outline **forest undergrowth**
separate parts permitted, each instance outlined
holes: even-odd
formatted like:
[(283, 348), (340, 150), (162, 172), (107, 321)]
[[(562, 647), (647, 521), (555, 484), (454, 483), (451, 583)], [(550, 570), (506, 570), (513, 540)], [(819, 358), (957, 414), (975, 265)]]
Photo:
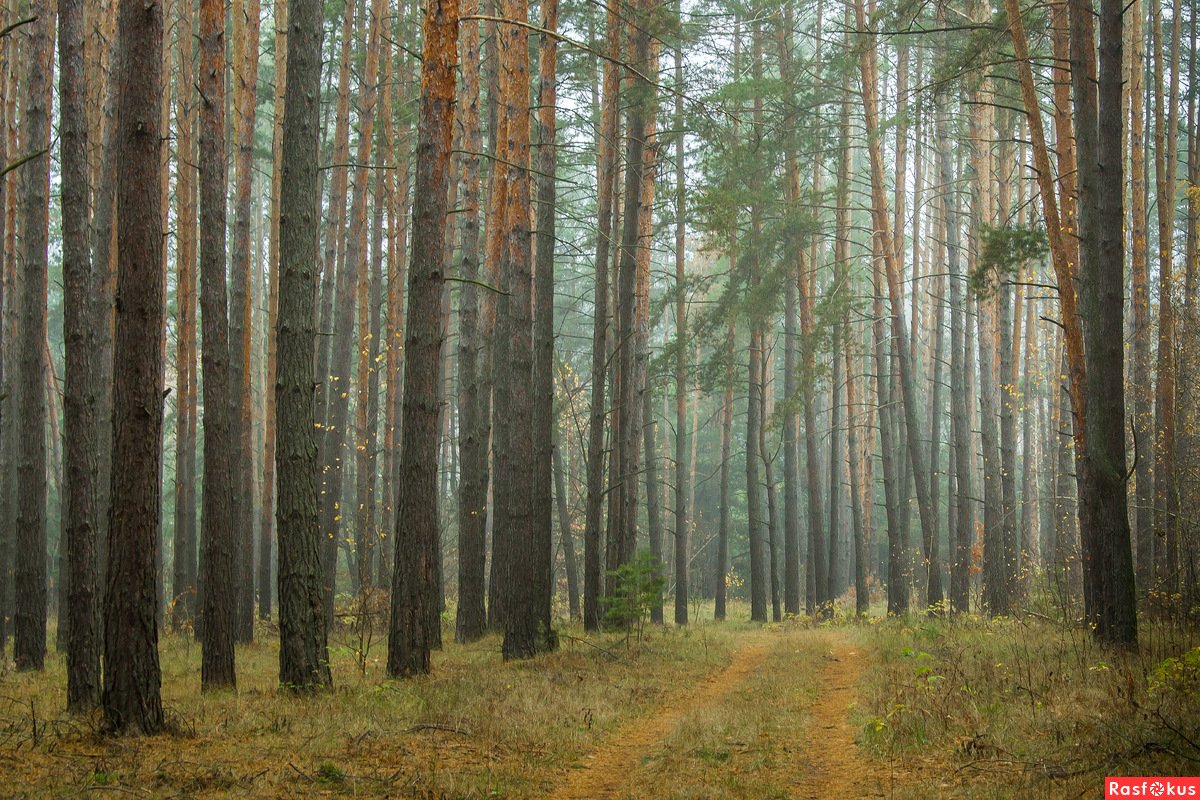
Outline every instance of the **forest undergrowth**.
[[(166, 635), (160, 646), (169, 734), (118, 739), (102, 736), (100, 717), (64, 713), (62, 657), (48, 659), (46, 673), (0, 673), (0, 780), (6, 797), (91, 797), (115, 794), (165, 798), (337, 796), (459, 798), (562, 796), (575, 773), (594, 768), (603, 749), (644, 725), (657, 727), (598, 796), (625, 798), (820, 797), (818, 786), (855, 786), (867, 797), (1095, 797), (1105, 774), (1195, 774), (1200, 764), (1200, 639), (1193, 631), (1147, 621), (1139, 654), (1125, 657), (1095, 647), (1085, 631), (1039, 619), (881, 619), (749, 625), (748, 609), (736, 604), (727, 623), (700, 622), (685, 629), (649, 627), (641, 641), (616, 634), (586, 635), (574, 625), (562, 627), (559, 651), (527, 662), (502, 662), (497, 635), (469, 645), (454, 644), (449, 626), (429, 676), (395, 682), (384, 677), (385, 640), (365, 636), (353, 603), (342, 608), (330, 643), (335, 690), (305, 698), (277, 690), (277, 632), (260, 625), (254, 643), (238, 647), (238, 691), (199, 693), (199, 646), (186, 635)], [(737, 670), (737, 660), (752, 651), (753, 659)]]

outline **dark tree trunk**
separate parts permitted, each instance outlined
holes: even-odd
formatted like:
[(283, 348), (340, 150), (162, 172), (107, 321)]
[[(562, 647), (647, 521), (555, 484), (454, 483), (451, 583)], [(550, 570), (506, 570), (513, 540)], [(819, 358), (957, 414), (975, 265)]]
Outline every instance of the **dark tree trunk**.
[[(607, 372), (609, 306), (608, 302), (609, 264), (617, 171), (615, 143), (618, 130), (618, 107), (619, 77), (616, 61), (606, 60), (603, 69), (603, 97), (597, 134), (597, 178), (598, 182), (597, 237), (593, 310), (593, 340), (589, 432), (587, 459), (587, 493), (584, 540), (584, 625), (586, 630), (597, 630), (600, 623), (599, 599), (602, 585), (601, 564), (601, 512), (605, 497), (604, 476), (606, 400), (605, 387)], [(615, 5), (608, 8), (606, 48), (614, 60), (619, 52), (619, 20)]]
[(431, 0), (426, 7), (423, 25), (424, 36), (412, 238), (413, 259), (408, 284), (410, 302), (405, 339), (406, 360), (402, 425), (404, 444), (401, 454), (396, 517), (396, 553), (393, 579), (387, 674), (397, 677), (429, 672), (433, 635), (430, 609), (437, 601), (434, 575), (438, 536), (437, 467), (439, 395), (438, 372), (442, 357), (441, 301), (448, 204), (449, 163), (453, 125), (459, 8), (457, 0)]
[(237, 642), (250, 642), (253, 637), (255, 595), (254, 545), (254, 483), (250, 353), (252, 340), (251, 230), (254, 134), (260, 22), (258, 0), (236, 0), (233, 4), (232, 83), (234, 158), (234, 213), (230, 271), (231, 280), (229, 304), (230, 339), (230, 392), (234, 406), (231, 447), (232, 517), (235, 533), (234, 591), (236, 595), (235, 634)]
[[(729, 567), (729, 550), (731, 503), (730, 485), (733, 411), (734, 357), (734, 329), (731, 321), (727, 328), (723, 351), (726, 364), (721, 412), (720, 503), (717, 543), (714, 618), (719, 621), (726, 619), (727, 593), (727, 578)], [(731, 262), (735, 260), (731, 253)]]
[[(459, 596), (455, 635), (456, 642), (472, 642), (486, 633), (485, 591), (489, 469), (488, 464), (489, 427), (486, 398), (488, 386), (482, 367), (486, 361), (483, 350), (486, 346), (480, 324), (481, 294), (474, 282), (479, 280), (479, 227), (480, 157), (473, 154), (482, 152), (479, 105), (480, 101), (479, 22), (468, 20), (461, 29), (461, 66), (463, 79), (456, 111), (461, 115), (464, 147), (462, 206), (460, 237), (460, 274), (463, 281), (459, 302), (458, 400), (460, 431), (458, 442), (461, 477), (458, 510), (459, 532)], [(467, 14), (477, 12), (478, 0), (468, 0)]]
[(1092, 72), (1093, 24), (1091, 3), (1070, 0), (1071, 54), (1078, 154), (1080, 239), (1081, 243), (1080, 310), (1083, 323), (1086, 361), (1086, 454), (1078, 463), (1080, 508), (1089, 510), (1080, 517), (1083, 554), (1085, 607), (1100, 642), (1125, 647), (1137, 646), (1137, 621), (1126, 490), (1125, 409), (1123, 382), (1123, 194), (1111, 188), (1122, 186), (1121, 119), (1122, 3), (1118, 0), (1101, 0), (1098, 92), (1087, 78)]
[(46, 645), (47, 585), (46, 375), (48, 366), (46, 358), (48, 265), (50, 140), (51, 134), (51, 86), (53, 66), (54, 14), (52, 2), (38, 0), (29, 8), (36, 20), (23, 27), (22, 54), (27, 66), (22, 88), (23, 104), (21, 116), (22, 152), (28, 156), (39, 154), (21, 167), (21, 280), (17, 307), (20, 320), (16, 370), (17, 481), (14, 579), (15, 597), (13, 658), (18, 669), (43, 669)]
[(556, 89), (558, 0), (540, 0), (541, 26), (546, 32), (539, 37), (539, 70), (537, 86), (540, 97), (537, 110), (538, 132), (536, 192), (536, 260), (534, 266), (533, 374), (532, 421), (534, 469), (533, 501), (534, 521), (526, 547), (531, 558), (530, 576), (533, 580), (528, 592), (530, 621), (535, 626), (543, 622), (549, 630), (553, 585), (552, 543), (554, 431), (555, 427), (554, 280), (556, 193)]
[(564, 554), (564, 569), (566, 576), (568, 592), (568, 605), (570, 617), (573, 621), (580, 619), (580, 596), (576, 550), (564, 480), (561, 443), (554, 446), (553, 459), (555, 497), (559, 521), (559, 532)]
[[(687, 465), (689, 445), (687, 413), (687, 355), (689, 351), (687, 325), (685, 269), (686, 220), (685, 215), (686, 192), (685, 181), (685, 122), (682, 91), (675, 94), (674, 120), (675, 134), (675, 250), (674, 254), (675, 282), (676, 363), (675, 368), (675, 454), (674, 521), (675, 589), (674, 617), (677, 625), (688, 624), (689, 568), (691, 553), (691, 536), (689, 516), (690, 471)], [(674, 78), (677, 87), (683, 87), (682, 44), (676, 48), (674, 56)]]
[(314, 308), (316, 300), (319, 235), (319, 178), (318, 169), (320, 125), (319, 96), (323, 5), (317, 0), (289, 0), (287, 48), (288, 79), (284, 105), (280, 195), (279, 308), (276, 328), (277, 356), (275, 391), (277, 420), (276, 462), (279, 487), (276, 514), (278, 537), (278, 585), (280, 632), (280, 684), (296, 691), (310, 691), (331, 685), (321, 562), (314, 391), (319, 391), (314, 370), (316, 347)]
[[(196, 108), (194, 53), (194, 9), (191, 3), (177, 3), (179, 34), (176, 98), (177, 156), (176, 214), (177, 238), (177, 372), (176, 470), (171, 623), (175, 629), (181, 630), (194, 625), (197, 596), (196, 454), (198, 372), (196, 325), (197, 321), (196, 240), (197, 235)], [(96, 329), (103, 325), (103, 320), (97, 320)]]
[(118, 259), (116, 324), (114, 346), (113, 458), (120, 468), (113, 471), (109, 515), (109, 556), (104, 617), (104, 675), (103, 706), (107, 725), (115, 731), (148, 734), (159, 733), (164, 724), (160, 692), (155, 570), (161, 520), (160, 489), (164, 370), (160, 339), (165, 326), (162, 215), (160, 206), (162, 51), (163, 22), (161, 5), (122, 1), (118, 13), (118, 124), (116, 156), (122, 167), (117, 176), (116, 194)]
[(234, 398), (229, 380), (230, 346), (226, 298), (226, 251), (225, 66), (224, 11), (220, 0), (202, 0), (200, 22), (201, 64), (199, 87), (201, 98), (200, 157), (201, 280), (202, 354), (204, 417), (204, 480), (201, 543), (202, 645), (201, 688), (210, 689), (234, 686), (234, 628), (237, 599), (234, 586), (235, 552), (237, 544), (232, 505), (232, 469)]
[(100, 700), (101, 687), (96, 560), (97, 507), (95, 454), (98, 440), (97, 432), (93, 332), (98, 326), (92, 314), (90, 259), (88, 237), (89, 188), (88, 183), (84, 13), (83, 0), (59, 0), (60, 158), (63, 174), (61, 194), (64, 302), (64, 337), (66, 344), (66, 379), (64, 397), (64, 434), (66, 491), (63, 530), (66, 540), (68, 573), (59, 577), (68, 584), (68, 609), (59, 609), (59, 617), (69, 616), (67, 709), (76, 711), (94, 707)]

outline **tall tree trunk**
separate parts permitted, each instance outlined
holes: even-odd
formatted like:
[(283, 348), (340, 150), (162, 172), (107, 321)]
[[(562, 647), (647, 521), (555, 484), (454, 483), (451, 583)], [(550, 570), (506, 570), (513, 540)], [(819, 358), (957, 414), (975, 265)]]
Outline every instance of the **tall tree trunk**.
[[(479, 280), (479, 230), (480, 154), (483, 148), (480, 126), (479, 22), (467, 21), (461, 31), (462, 79), (457, 107), (463, 133), (463, 181), (461, 227), (459, 233), (461, 250), (460, 275), (463, 281), (459, 303), (458, 407), (460, 424), (459, 457), (462, 470), (458, 508), (459, 534), (459, 596), (455, 636), (457, 642), (472, 642), (486, 632), (485, 592), (489, 425), (486, 417), (488, 385), (482, 371), (485, 343), (480, 326), (481, 293), (474, 282)], [(468, 0), (467, 16), (478, 11), (478, 0)]]
[(379, 85), (379, 60), (386, 8), (383, 0), (372, 0), (364, 75), (362, 79), (362, 95), (359, 107), (359, 140), (352, 198), (351, 225), (347, 250), (347, 270), (354, 269), (358, 364), (355, 409), (356, 503), (354, 509), (357, 574), (356, 582), (361, 592), (371, 587), (374, 581), (373, 562), (377, 536), (373, 523), (374, 422), (370, 417), (370, 383), (374, 368), (375, 339), (371, 336), (371, 262), (367, 247), (367, 200), (375, 135), (374, 126)]
[(387, 674), (397, 677), (429, 672), (433, 632), (429, 629), (431, 605), (436, 604), (434, 574), (438, 536), (437, 469), (439, 390), (437, 376), (442, 354), (441, 294), (448, 205), (449, 161), (453, 126), (459, 14), (458, 0), (432, 0), (425, 6), (413, 226), (413, 264), (409, 274), (408, 291), (411, 305), (406, 327), (403, 419), (404, 447), (401, 453), (396, 516), (396, 554), (393, 578)]
[[(175, 491), (173, 597), (172, 625), (178, 630), (193, 626), (195, 617), (197, 593), (196, 459), (197, 395), (199, 388), (197, 365), (197, 291), (196, 268), (197, 242), (196, 101), (193, 57), (194, 45), (194, 9), (191, 3), (177, 3), (179, 34), (176, 104), (177, 155), (176, 216), (177, 240), (177, 357), (176, 482)], [(104, 323), (96, 322), (97, 329)]]
[[(641, 210), (647, 171), (653, 172), (654, 154), (647, 140), (653, 129), (653, 109), (656, 102), (655, 90), (646, 77), (654, 60), (650, 33), (646, 27), (650, 8), (648, 0), (639, 0), (630, 29), (631, 68), (629, 79), (631, 101), (627, 114), (627, 135), (622, 239), (619, 253), (616, 352), (618, 370), (615, 437), (618, 470), (610, 479), (616, 482), (616, 517), (607, 546), (607, 566), (610, 573), (632, 559), (636, 544), (638, 500), (638, 477), (641, 465), (640, 439), (642, 432), (640, 385), (638, 380), (639, 360), (637, 349), (638, 305), (638, 272), (641, 249), (650, 245), (642, 240)], [(609, 578), (609, 595), (615, 588), (615, 578)]]
[(64, 176), (61, 190), (64, 305), (64, 338), (66, 345), (66, 379), (64, 397), (65, 496), (63, 530), (66, 541), (68, 572), (58, 578), (68, 586), (68, 609), (59, 609), (60, 619), (68, 615), (67, 709), (77, 712), (97, 705), (101, 697), (100, 644), (97, 627), (99, 607), (96, 580), (96, 545), (97, 515), (94, 454), (98, 442), (92, 334), (97, 324), (92, 315), (90, 257), (88, 246), (89, 200), (87, 145), (85, 48), (83, 0), (59, 0), (60, 160)]
[(118, 95), (120, 99), (116, 154), (122, 169), (118, 172), (116, 190), (118, 259), (117, 308), (114, 348), (113, 459), (121, 468), (113, 471), (109, 515), (109, 557), (104, 618), (104, 685), (102, 702), (107, 726), (118, 732), (153, 734), (163, 729), (156, 606), (155, 564), (161, 520), (160, 483), (164, 375), (161, 336), (165, 325), (162, 215), (160, 206), (162, 57), (163, 7), (122, 1), (118, 13)]
[(536, 638), (538, 625), (544, 624), (547, 630), (541, 633), (548, 643), (554, 641), (549, 634), (553, 588), (552, 537), (553, 499), (552, 495), (555, 416), (554, 310), (556, 181), (557, 150), (556, 105), (558, 0), (541, 0), (540, 7), (542, 33), (539, 38), (538, 107), (538, 143), (536, 161), (536, 256), (533, 293), (534, 297), (532, 385), (532, 424), (534, 465), (532, 495), (534, 524), (523, 546), (524, 558), (528, 558), (529, 581), (523, 606)]
[(605, 499), (604, 474), (605, 420), (607, 416), (605, 385), (608, 349), (607, 325), (610, 314), (608, 305), (609, 264), (614, 212), (614, 198), (617, 170), (616, 138), (618, 133), (618, 109), (619, 75), (615, 59), (619, 52), (620, 25), (616, 7), (609, 5), (607, 15), (606, 49), (609, 56), (603, 66), (603, 88), (600, 122), (596, 136), (598, 197), (592, 344), (590, 413), (587, 459), (587, 493), (584, 541), (584, 589), (583, 612), (585, 630), (597, 630), (600, 624), (601, 560), (601, 506)]
[[(1083, 553), (1085, 607), (1100, 642), (1136, 648), (1137, 630), (1134, 583), (1127, 511), (1123, 375), (1123, 192), (1105, 191), (1103, 187), (1122, 186), (1121, 152), (1121, 21), (1123, 4), (1118, 0), (1101, 1), (1099, 69), (1095, 63), (1091, 2), (1070, 0), (1072, 86), (1076, 121), (1081, 255), (1080, 297), (1087, 365), (1087, 447), (1079, 479), (1080, 509), (1087, 507), (1093, 516), (1080, 518)], [(1091, 83), (1090, 76), (1098, 75), (1097, 84)]]
[(559, 530), (561, 543), (564, 553), (564, 569), (567, 581), (569, 614), (572, 622), (581, 618), (577, 559), (568, 501), (564, 481), (561, 443), (556, 443), (553, 453), (553, 463), (556, 505), (559, 519)]
[(233, 521), (238, 540), (235, 544), (236, 602), (235, 635), (238, 642), (247, 642), (253, 639), (254, 597), (254, 495), (251, 373), (250, 358), (254, 341), (251, 290), (251, 215), (260, 19), (259, 0), (234, 0), (232, 11), (232, 83), (234, 158), (234, 214), (230, 272), (231, 280), (229, 304), (230, 332), (230, 389), (236, 408), (233, 424), (235, 456), (231, 462)]
[(21, 48), (26, 67), (22, 86), (21, 151), (28, 160), (21, 168), (21, 277), (18, 303), (19, 339), (14, 350), (17, 354), (15, 422), (18, 432), (16, 520), (14, 578), (15, 600), (13, 657), (18, 670), (43, 670), (46, 645), (47, 599), (47, 522), (46, 439), (47, 405), (45, 389), (47, 316), (51, 99), (55, 20), (53, 4), (47, 0), (37, 0), (29, 7), (36, 19), (23, 27)]
[(202, 689), (234, 687), (234, 642), (237, 599), (234, 580), (236, 542), (232, 501), (232, 474), (235, 398), (229, 377), (231, 353), (226, 298), (226, 246), (225, 72), (224, 13), (220, 0), (202, 0), (200, 16), (201, 63), (199, 89), (202, 104), (199, 147), (201, 240), (200, 245), (203, 395), (204, 465), (201, 558), (202, 630)]
[(686, 463), (689, 445), (687, 412), (688, 342), (685, 263), (686, 257), (685, 119), (683, 108), (683, 86), (682, 45), (678, 45), (674, 54), (675, 104), (674, 110), (675, 146), (675, 194), (674, 198), (675, 238), (674, 242), (676, 351), (675, 372), (675, 455), (674, 519), (675, 591), (674, 615), (677, 626), (688, 624), (689, 568), (691, 553), (691, 536), (689, 510), (689, 470)]
[[(720, 492), (720, 505), (717, 540), (714, 619), (722, 622), (726, 617), (729, 562), (729, 548), (731, 505), (730, 484), (733, 416), (734, 350), (735, 341), (733, 324), (731, 320), (728, 324), (723, 348), (725, 363), (724, 390), (721, 407)], [(732, 252), (730, 258), (731, 263), (737, 261)]]
[(322, 427), (319, 449), (322, 481), (319, 496), (321, 505), (322, 555), (327, 627), (332, 624), (334, 599), (336, 592), (337, 548), (343, 540), (341, 507), (346, 416), (348, 412), (349, 381), (348, 366), (353, 342), (349, 331), (354, 315), (353, 295), (346, 255), (348, 234), (346, 229), (349, 176), (349, 85), (358, 0), (346, 0), (343, 16), (330, 193), (330, 222), (327, 227), (323, 264), (324, 271), (317, 378), (322, 387), (318, 394), (318, 422)]
[[(797, 323), (797, 285), (803, 275), (803, 243), (797, 240), (794, 258), (784, 280), (784, 394), (788, 399), (783, 412), (784, 490), (783, 538), (784, 542), (784, 613), (796, 616), (800, 614), (802, 593), (800, 556), (799, 417), (793, 400), (798, 390), (797, 374), (799, 354)], [(777, 27), (781, 80), (786, 84), (793, 80), (792, 50), (793, 6), (789, 3), (784, 5), (782, 21)], [(791, 208), (796, 209), (800, 202), (800, 177), (795, 140), (789, 137), (785, 151), (785, 198)], [(796, 119), (798, 115), (796, 108), (789, 108), (789, 119)]]
[(1147, 188), (1145, 179), (1144, 84), (1145, 45), (1143, 31), (1143, 3), (1135, 0), (1128, 11), (1128, 33), (1133, 46), (1129, 86), (1130, 191), (1131, 211), (1129, 226), (1132, 245), (1130, 262), (1131, 280), (1132, 349), (1130, 369), (1130, 388), (1133, 408), (1132, 421), (1136, 448), (1143, 456), (1138, 458), (1135, 469), (1136, 503), (1134, 513), (1134, 533), (1136, 545), (1136, 578), (1141, 592), (1148, 592), (1153, 584), (1154, 566), (1153, 502), (1151, 431), (1153, 423), (1151, 369), (1151, 325), (1149, 311), (1147, 240)]
[(316, 301), (320, 206), (318, 161), (320, 129), (319, 95), (323, 5), (317, 0), (288, 0), (287, 66), (288, 72), (280, 150), (282, 172), (279, 190), (278, 316), (275, 323), (277, 366), (273, 389), (278, 417), (276, 460), (279, 487), (276, 520), (278, 532), (278, 586), (280, 633), (280, 684), (298, 693), (331, 686), (328, 658), (318, 494), (318, 459), (314, 392), (318, 392), (314, 369), (317, 346), (314, 313)]
[[(871, 165), (872, 211), (883, 260), (890, 302), (893, 340), (897, 345), (903, 410), (909, 455), (923, 533), (931, 530), (934, 511), (929, 496), (929, 480), (924, 448), (920, 446), (921, 427), (918, 420), (916, 394), (900, 292), (900, 279), (887, 212), (881, 148), (875, 136), (878, 130), (878, 111), (875, 82), (877, 73), (875, 47), (864, 47), (860, 55), (861, 86)], [(856, 0), (855, 8), (858, 31), (865, 32), (867, 28), (861, 0)]]
[(268, 301), (267, 317), (264, 337), (266, 341), (264, 388), (262, 497), (260, 503), (259, 574), (259, 618), (270, 620), (272, 605), (271, 577), (272, 551), (275, 533), (277, 422), (276, 381), (278, 373), (278, 338), (275, 334), (278, 322), (280, 297), (280, 262), (282, 245), (280, 241), (282, 177), (282, 147), (286, 109), (287, 62), (288, 52), (288, 3), (283, 0), (273, 0), (275, 38), (274, 95), (272, 143), (272, 165), (269, 214)]
[[(8, 181), (0, 179), (0, 395), (0, 419), (11, 415), (11, 403), (4, 398), (11, 398), (11, 371), (8, 367), (8, 350), (13, 338), (9, 334), (13, 316), (6, 311), (13, 301), (9, 285), (10, 278), (15, 272), (14, 219), (10, 222), (10, 210), (15, 211), (14, 193), (8, 189)], [(11, 514), (11, 488), (13, 482), (11, 435), (14, 426), (0, 424), (0, 492), (0, 522), (6, 532), (0, 534), (0, 654), (7, 648), (9, 599), (11, 583), (11, 537), (7, 532), (15, 527)], [(0, 37), (0, 88), (4, 96), (0, 101), (0, 163), (7, 164), (10, 149), (10, 135), (15, 134), (15, 91), (10, 90), (10, 75), (14, 72), (15, 48), (14, 37)]]
[(1176, 194), (1180, 48), (1181, 32), (1181, 3), (1175, 0), (1170, 39), (1171, 78), (1168, 91), (1164, 92), (1164, 46), (1161, 2), (1153, 6), (1154, 35), (1156, 40), (1154, 69), (1155, 97), (1155, 167), (1158, 219), (1159, 313), (1155, 393), (1154, 504), (1154, 537), (1162, 546), (1155, 551), (1155, 582), (1169, 595), (1177, 593), (1179, 584), (1178, 495), (1175, 458), (1176, 418), (1174, 283), (1173, 273)]

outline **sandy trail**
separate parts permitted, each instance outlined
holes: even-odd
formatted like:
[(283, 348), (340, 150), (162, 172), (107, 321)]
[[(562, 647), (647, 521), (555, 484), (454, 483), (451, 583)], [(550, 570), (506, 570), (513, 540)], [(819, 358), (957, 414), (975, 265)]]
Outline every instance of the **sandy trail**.
[(850, 723), (850, 710), (855, 698), (855, 689), (866, 666), (866, 655), (863, 648), (856, 647), (839, 634), (831, 643), (830, 650), (823, 655), (824, 664), (819, 681), (818, 695), (810, 710), (811, 721), (801, 736), (791, 778), (792, 797), (819, 800), (843, 797), (881, 797), (888, 778), (879, 774), (875, 762), (857, 750), (854, 727)]
[(609, 740), (583, 758), (584, 768), (572, 770), (550, 795), (557, 800), (588, 800), (613, 797), (628, 784), (632, 774), (644, 756), (653, 753), (685, 716), (700, 708), (711, 705), (730, 693), (765, 660), (769, 647), (769, 638), (755, 636), (744, 643), (735, 651), (729, 664), (722, 669), (709, 674), (701, 683), (672, 695), (657, 709), (648, 716), (636, 719), (619, 728)]

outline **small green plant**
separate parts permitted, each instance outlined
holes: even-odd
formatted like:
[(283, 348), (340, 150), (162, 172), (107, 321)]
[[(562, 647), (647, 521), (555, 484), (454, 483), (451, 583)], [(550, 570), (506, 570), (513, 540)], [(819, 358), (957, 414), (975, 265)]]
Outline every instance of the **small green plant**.
[(96, 769), (91, 776), (91, 785), (96, 787), (105, 786), (111, 786), (116, 784), (118, 780), (118, 776), (115, 772), (111, 772), (101, 769)]
[(631, 560), (609, 573), (615, 580), (615, 592), (602, 598), (606, 623), (613, 627), (624, 629), (627, 633), (636, 632), (638, 643), (642, 641), (646, 624), (652, 607), (660, 600), (665, 584), (661, 562), (647, 549), (639, 549)]
[(324, 783), (335, 784), (342, 783), (345, 779), (345, 772), (334, 764), (327, 762), (322, 762), (317, 769), (317, 780)]

